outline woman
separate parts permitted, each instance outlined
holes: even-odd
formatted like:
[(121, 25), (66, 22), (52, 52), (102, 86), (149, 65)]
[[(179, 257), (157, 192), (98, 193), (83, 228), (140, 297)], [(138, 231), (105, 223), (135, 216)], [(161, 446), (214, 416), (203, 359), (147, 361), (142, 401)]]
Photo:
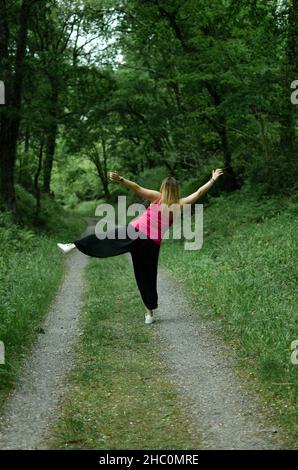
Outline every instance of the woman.
[[(115, 227), (115, 238), (108, 238), (108, 232), (106, 238), (102, 239), (97, 238), (95, 234), (88, 236), (69, 244), (58, 244), (58, 246), (65, 254), (76, 248), (87, 255), (101, 258), (119, 255), (126, 252), (131, 252), (135, 277), (141, 296), (146, 308), (145, 323), (150, 324), (154, 322), (153, 311), (158, 306), (157, 281), (157, 269), (160, 246), (162, 238), (173, 222), (175, 216), (172, 210), (166, 217), (162, 208), (177, 204), (179, 208), (186, 204), (193, 204), (210, 189), (213, 184), (223, 173), (223, 169), (215, 169), (212, 173), (211, 179), (192, 194), (184, 198), (180, 197), (179, 185), (176, 179), (172, 177), (168, 177), (163, 180), (159, 191), (152, 190), (144, 188), (133, 182), (120, 176), (116, 171), (110, 173), (111, 181), (121, 184), (141, 197), (152, 203), (143, 214), (132, 221), (126, 226)], [(131, 237), (131, 229), (141, 233), (138, 238)]]

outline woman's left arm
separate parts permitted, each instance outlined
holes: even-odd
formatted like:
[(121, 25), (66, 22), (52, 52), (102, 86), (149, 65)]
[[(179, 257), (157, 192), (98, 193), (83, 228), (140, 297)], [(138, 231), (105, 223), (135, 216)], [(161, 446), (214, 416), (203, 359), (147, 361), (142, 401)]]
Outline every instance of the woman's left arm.
[(194, 203), (208, 191), (213, 185), (216, 180), (223, 174), (223, 170), (221, 169), (217, 169), (212, 171), (212, 176), (210, 180), (204, 185), (199, 188), (199, 189), (190, 195), (186, 197), (181, 199), (181, 204), (192, 204)]

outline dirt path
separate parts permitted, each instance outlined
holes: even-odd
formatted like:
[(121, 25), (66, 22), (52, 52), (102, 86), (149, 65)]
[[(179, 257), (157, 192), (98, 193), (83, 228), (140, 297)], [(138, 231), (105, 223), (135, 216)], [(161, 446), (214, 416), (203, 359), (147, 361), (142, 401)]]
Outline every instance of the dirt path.
[(237, 378), (236, 357), (222, 343), (219, 337), (215, 332), (215, 326), (210, 322), (200, 319), (198, 312), (194, 312), (186, 297), (180, 284), (164, 269), (160, 269), (158, 277), (159, 303), (159, 308), (156, 314), (157, 321), (154, 325), (155, 330), (162, 344), (162, 357), (168, 364), (172, 380), (176, 384), (187, 411), (192, 417), (193, 425), (198, 427), (203, 437), (203, 448), (208, 449), (281, 449), (282, 431), (270, 423), (268, 412)]
[[(159, 308), (156, 314), (157, 322), (147, 327), (153, 328), (161, 345), (163, 359), (168, 365), (170, 376), (180, 395), (182, 405), (190, 416), (192, 424), (203, 435), (203, 449), (276, 449), (281, 448), (282, 431), (270, 423), (266, 410), (262, 408), (256, 397), (250, 394), (237, 378), (236, 358), (224, 347), (216, 333), (213, 323), (201, 319), (188, 302), (182, 286), (164, 269), (160, 269), (158, 278), (159, 298)], [(81, 297), (84, 290), (84, 270), (89, 258), (76, 251), (65, 258), (68, 269), (61, 287), (43, 326), (45, 333), (40, 335), (32, 353), (25, 363), (18, 387), (9, 397), (0, 422), (0, 449), (44, 449), (48, 430), (59, 414), (59, 402), (66, 390), (66, 377), (73, 363), (73, 346), (80, 333), (79, 326), (80, 312), (83, 306)], [(89, 226), (89, 232), (95, 228)]]
[[(72, 353), (73, 346), (79, 335), (79, 320), (82, 303), (81, 297), (84, 290), (84, 269), (89, 259), (76, 250), (65, 258), (67, 269), (62, 285), (42, 327), (46, 334), (40, 334), (31, 354), (24, 365), (18, 386), (8, 399), (0, 423), (0, 449), (45, 449), (43, 442), (47, 434), (48, 428), (57, 415), (57, 407), (66, 388), (65, 379), (72, 365), (73, 360)], [(92, 224), (85, 233), (89, 233), (92, 229)], [(91, 218), (88, 222), (93, 223)]]

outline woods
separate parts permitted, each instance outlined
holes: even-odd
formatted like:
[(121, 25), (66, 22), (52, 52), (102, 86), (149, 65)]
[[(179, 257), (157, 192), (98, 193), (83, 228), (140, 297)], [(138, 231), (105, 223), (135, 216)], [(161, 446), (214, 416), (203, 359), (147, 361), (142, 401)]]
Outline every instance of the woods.
[[(231, 192), (246, 184), (256, 187), (264, 194), (291, 193), (296, 188), (297, 134), (297, 107), (290, 100), (292, 83), (298, 76), (298, 4), (297, 0), (271, 1), (215, 1), (206, 3), (199, 0), (105, 1), (78, 0), (73, 2), (23, 0), (18, 2), (0, 0), (0, 78), (6, 85), (6, 104), (1, 106), (0, 169), (0, 199), (2, 208), (16, 211), (15, 184), (19, 184), (36, 197), (37, 211), (39, 206), (38, 194), (57, 194), (58, 200), (68, 204), (71, 198), (60, 191), (61, 184), (75, 194), (75, 201), (111, 195), (105, 172), (115, 167), (136, 177), (144, 172), (164, 171), (180, 177), (182, 181), (188, 178), (198, 181), (210, 167), (223, 166), (226, 172), (220, 188)], [(52, 177), (54, 165), (59, 165), (59, 173), (52, 188)]]
[[(11, 392), (19, 384), (25, 358), (29, 385), (17, 407), (12, 406), (11, 426), (0, 428), (0, 450), (9, 440), (11, 448), (100, 449), (178, 449), (253, 448), (296, 449), (298, 440), (298, 372), (292, 345), (297, 343), (297, 230), (298, 0), (25, 0), (0, 0), (0, 347), (5, 344), (5, 363), (0, 365), (0, 423)], [(144, 201), (144, 193), (129, 191), (129, 185), (111, 183), (107, 173), (115, 171), (133, 185), (156, 193), (164, 177), (174, 176), (184, 198), (196, 192), (204, 210), (203, 245), (195, 250), (184, 250), (184, 239), (163, 240), (159, 286), (161, 305), (155, 327), (171, 340), (166, 343), (144, 329), (140, 319), (144, 309), (127, 258), (83, 262), (74, 244), (87, 225), (92, 232), (97, 207), (106, 202), (117, 212), (118, 195), (127, 195), (127, 204)], [(64, 339), (70, 330), (78, 341), (78, 351), (70, 381), (59, 404), (54, 429), (48, 420), (53, 410), (50, 399), (63, 382), (60, 374), (62, 351), (67, 355), (74, 349)], [(176, 381), (170, 386), (164, 360), (173, 353), (175, 374), (183, 381), (189, 377), (198, 408), (206, 411), (205, 417), (184, 409), (176, 397)], [(44, 366), (34, 369), (28, 354), (40, 338), (47, 339), (53, 350), (41, 344), (36, 356), (46, 366), (48, 386), (44, 386)], [(265, 415), (246, 406), (250, 390), (256, 393), (274, 425), (266, 425)], [(207, 183), (215, 168), (223, 169), (223, 176), (203, 194), (197, 190)], [(221, 349), (224, 344), (235, 355), (229, 376), (223, 360), (229, 356)], [(66, 262), (56, 246), (73, 245)], [(215, 430), (214, 441), (202, 440), (201, 430)], [(40, 444), (40, 429), (47, 429), (47, 444)], [(194, 433), (187, 427), (193, 416), (198, 417)], [(83, 331), (73, 329), (75, 311)], [(231, 386), (230, 376), (239, 378), (239, 388)], [(193, 402), (185, 387), (183, 393), (187, 403)], [(40, 389), (30, 380), (39, 380)], [(261, 428), (254, 422), (260, 418)]]

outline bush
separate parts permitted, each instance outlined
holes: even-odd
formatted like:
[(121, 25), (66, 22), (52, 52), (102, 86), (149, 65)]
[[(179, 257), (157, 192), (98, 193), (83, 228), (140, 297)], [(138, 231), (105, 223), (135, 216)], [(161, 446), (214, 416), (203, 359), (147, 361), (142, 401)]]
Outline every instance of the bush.
[(31, 224), (34, 219), (36, 210), (36, 201), (33, 195), (29, 192), (21, 185), (17, 184), (15, 187), (16, 195), (16, 199), (17, 211), (19, 219), (24, 222)]
[(52, 197), (45, 194), (41, 195), (41, 208), (38, 217), (36, 213), (36, 202), (33, 195), (20, 185), (16, 185), (17, 211), (17, 217), (15, 218), (9, 213), (0, 212), (0, 241), (3, 245), (3, 250), (7, 246), (8, 248), (17, 250), (26, 242), (26, 248), (30, 248), (30, 243), (34, 244), (35, 236), (42, 236), (45, 232), (48, 234), (55, 234), (58, 236), (62, 233), (72, 233), (79, 230), (79, 226), (83, 230), (84, 223), (77, 217), (66, 210)]
[(296, 174), (297, 176), (297, 163), (293, 161), (293, 157), (290, 158), (285, 155), (272, 155), (269, 161), (265, 161), (263, 156), (254, 157), (247, 170), (247, 174), (248, 182), (253, 186), (258, 187), (258, 191), (266, 195), (278, 194), (285, 195), (290, 195), (295, 193), (298, 188)]
[(7, 253), (13, 251), (17, 251), (22, 250), (25, 244), (27, 251), (31, 249), (34, 245), (34, 243), (37, 239), (37, 235), (30, 229), (16, 224), (11, 214), (2, 212), (0, 215), (0, 235), (1, 253), (3, 256)]
[(95, 216), (95, 212), (96, 208), (99, 204), (106, 202), (105, 201), (101, 199), (97, 199), (99, 200), (84, 201), (80, 202), (75, 206), (74, 211), (78, 214), (85, 216), (89, 216), (91, 217)]
[[(5, 365), (0, 368), (0, 408), (8, 392), (16, 380), (24, 354), (28, 352), (28, 348), (36, 337), (41, 322), (57, 290), (64, 271), (63, 264), (63, 259), (56, 246), (57, 241), (66, 240), (73, 240), (83, 229), (84, 225), (80, 218), (64, 211), (52, 198), (44, 197), (42, 201), (42, 208), (45, 212), (40, 216), (45, 218), (45, 231), (33, 226), (33, 222), (30, 218), (30, 214), (35, 214), (32, 198), (22, 187), (18, 187), (18, 208), (22, 207), (22, 225), (16, 223), (16, 219), (9, 213), (0, 212), (0, 241), (1, 245), (0, 258), (0, 297), (1, 301), (0, 312), (0, 339), (5, 343), (7, 358)], [(25, 225), (24, 220), (30, 221), (30, 226)]]

